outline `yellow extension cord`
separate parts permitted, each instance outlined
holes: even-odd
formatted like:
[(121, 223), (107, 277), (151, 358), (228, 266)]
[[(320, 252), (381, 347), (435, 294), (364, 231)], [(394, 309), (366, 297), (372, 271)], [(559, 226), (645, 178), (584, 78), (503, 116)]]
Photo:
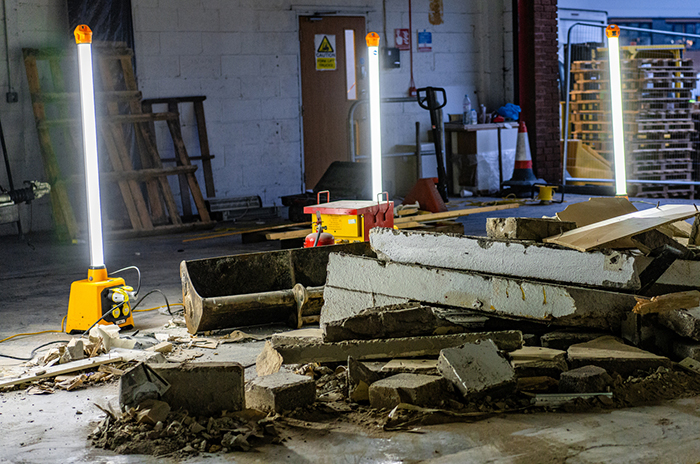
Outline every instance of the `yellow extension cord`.
[[(49, 333), (64, 333), (64, 327), (65, 321), (67, 316), (64, 316), (61, 323), (61, 330), (48, 330), (30, 333), (22, 333), (16, 334), (0, 340), (0, 343), (4, 342), (17, 337), (24, 336), (29, 336), (42, 334)], [(166, 307), (166, 304), (161, 306), (144, 309), (138, 309), (132, 312), (145, 312), (155, 310)], [(183, 303), (176, 303), (169, 306), (172, 307), (176, 306), (180, 306), (184, 307)]]

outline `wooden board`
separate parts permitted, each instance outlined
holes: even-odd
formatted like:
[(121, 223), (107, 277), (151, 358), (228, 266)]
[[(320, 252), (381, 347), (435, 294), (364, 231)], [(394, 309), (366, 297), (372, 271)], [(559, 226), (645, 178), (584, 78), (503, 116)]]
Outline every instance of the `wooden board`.
[(104, 364), (120, 362), (123, 361), (123, 357), (106, 354), (92, 358), (75, 361), (61, 365), (45, 368), (40, 368), (34, 369), (34, 373), (0, 381), (0, 388), (12, 386), (41, 379), (93, 368)]
[(397, 218), (394, 220), (394, 224), (400, 227), (400, 224), (417, 222), (420, 223), (431, 222), (460, 217), (476, 214), (496, 211), (515, 208), (517, 208), (521, 205), (517, 203), (508, 204), (464, 209), (437, 213), (426, 214), (413, 216), (402, 218)]
[(682, 309), (691, 309), (700, 306), (700, 292), (695, 289), (690, 291), (678, 292), (656, 296), (651, 298), (647, 298), (635, 296), (637, 302), (632, 312), (642, 315), (653, 313), (658, 313)]
[(672, 223), (695, 216), (699, 212), (694, 205), (665, 205), (623, 215), (575, 229), (560, 235), (544, 239), (544, 243), (552, 243), (582, 251), (586, 251), (598, 248), (602, 248), (609, 244), (658, 227), (667, 224)]
[(638, 211), (636, 207), (626, 198), (622, 197), (600, 197), (598, 198), (592, 198), (585, 202), (575, 203), (567, 206), (563, 211), (556, 213), (556, 217), (562, 221), (566, 221), (575, 222), (578, 228), (609, 219)]

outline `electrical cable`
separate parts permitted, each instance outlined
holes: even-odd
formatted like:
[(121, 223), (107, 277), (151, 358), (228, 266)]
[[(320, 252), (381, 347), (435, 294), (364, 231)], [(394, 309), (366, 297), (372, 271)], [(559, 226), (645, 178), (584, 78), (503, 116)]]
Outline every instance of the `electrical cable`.
[(134, 294), (138, 294), (140, 290), (141, 286), (141, 274), (139, 268), (135, 266), (129, 266), (123, 268), (116, 271), (111, 272), (110, 275), (118, 274), (119, 273), (126, 270), (133, 269), (137, 271), (138, 275), (138, 281), (137, 288)]
[(28, 361), (33, 359), (36, 352), (42, 348), (52, 344), (61, 343), (66, 343), (68, 340), (55, 340), (57, 341), (52, 341), (41, 345), (33, 349), (29, 357), (26, 358), (22, 357), (18, 357), (2, 354), (0, 354), (0, 357), (6, 358), (23, 361)]
[[(171, 316), (174, 315), (171, 310), (169, 302), (166, 295), (159, 289), (155, 289), (145, 294), (138, 302), (137, 301), (131, 309), (132, 312), (143, 302), (145, 298), (154, 293), (160, 293), (164, 297), (168, 311)], [(89, 333), (90, 330), (94, 327), (107, 316), (111, 313), (111, 311), (104, 314), (96, 321), (85, 331), (83, 332), (83, 336)], [(120, 308), (127, 302), (125, 300), (114, 307), (113, 306), (112, 310)]]

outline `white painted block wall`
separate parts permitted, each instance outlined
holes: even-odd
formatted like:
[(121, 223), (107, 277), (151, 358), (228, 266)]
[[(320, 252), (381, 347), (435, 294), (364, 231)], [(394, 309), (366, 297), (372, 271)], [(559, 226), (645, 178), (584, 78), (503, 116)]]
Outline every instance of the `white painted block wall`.
[[(144, 98), (196, 95), (206, 95), (205, 109), (217, 198), (260, 194), (265, 205), (280, 204), (279, 196), (302, 191), (302, 142), (301, 137), (298, 16), (333, 9), (348, 15), (364, 15), (367, 19), (367, 31), (377, 31), (385, 42), (381, 0), (305, 1), (303, 8), (289, 0), (132, 0), (138, 80)], [(474, 104), (485, 103), (491, 110), (513, 99), (511, 0), (487, 1), (443, 0), (443, 24), (429, 24), (429, 0), (413, 0), (413, 30), (427, 29), (433, 33), (433, 52), (414, 54), (414, 73), (416, 86), (446, 87), (449, 101), (444, 113), (460, 113), (463, 94), (470, 93)], [(43, 171), (21, 55), (21, 47), (74, 46), (63, 0), (8, 0), (12, 82), (20, 94), (20, 103), (9, 105), (0, 98), (0, 116), (5, 124), (16, 184), (25, 179), (43, 179)], [(415, 120), (427, 129), (430, 115), (413, 103), (387, 104), (383, 110), (383, 148), (386, 153), (415, 140)], [(409, 84), (409, 52), (401, 52), (402, 68), (382, 71), (382, 97), (405, 97)], [(394, 28), (408, 28), (407, 0), (386, 0), (386, 29), (392, 46)], [(31, 215), (28, 207), (23, 207), (23, 221), (35, 230), (52, 228), (48, 197), (34, 203)], [(192, 155), (199, 154), (192, 110), (181, 105), (184, 139)], [(158, 130), (163, 157), (173, 153), (163, 123)], [(7, 79), (0, 59), (0, 97), (6, 92)], [(0, 225), (0, 233), (12, 233), (15, 229)], [(197, 175), (203, 190), (204, 184), (200, 168)], [(180, 189), (173, 178), (172, 186), (175, 193)]]

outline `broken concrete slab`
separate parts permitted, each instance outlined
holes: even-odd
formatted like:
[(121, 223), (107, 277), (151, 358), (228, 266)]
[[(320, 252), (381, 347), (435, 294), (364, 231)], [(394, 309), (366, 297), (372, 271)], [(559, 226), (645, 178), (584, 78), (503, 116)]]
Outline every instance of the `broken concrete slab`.
[(366, 309), (363, 305), (353, 307), (350, 296), (361, 292), (375, 300), (381, 297), (402, 298), (404, 302), (412, 300), (475, 310), (487, 315), (514, 317), (556, 324), (618, 331), (622, 315), (630, 311), (636, 302), (632, 295), (578, 287), (570, 287), (467, 272), (408, 264), (404, 264), (348, 255), (330, 254), (326, 290), (333, 287), (334, 291), (324, 293), (324, 305), (321, 312), (321, 327)]
[(270, 341), (267, 340), (261, 352), (256, 359), (256, 374), (261, 377), (278, 372), (283, 363), (283, 360), (281, 356), (273, 347)]
[(679, 337), (673, 331), (659, 324), (657, 314), (640, 315), (633, 312), (628, 314), (622, 322), (621, 331), (621, 336), (624, 340), (641, 349), (668, 356), (673, 353), (674, 340)]
[(387, 363), (381, 368), (381, 372), (390, 375), (401, 373), (411, 373), (429, 375), (438, 375), (439, 373), (437, 367), (437, 359), (393, 359)]
[(144, 423), (154, 425), (159, 422), (163, 422), (166, 420), (171, 408), (167, 402), (156, 400), (149, 400), (142, 402), (139, 406), (139, 411), (137, 415), (137, 421), (139, 424)]
[(439, 407), (444, 400), (449, 387), (447, 380), (441, 376), (403, 373), (405, 374), (397, 374), (375, 382), (369, 388), (369, 398), (371, 407), (378, 409), (391, 409), (401, 403), (405, 403), (423, 407)]
[(355, 340), (331, 343), (324, 343), (322, 339), (322, 331), (316, 328), (317, 338), (308, 337), (308, 330), (300, 339), (295, 339), (294, 335), (295, 331), (273, 335), (271, 342), (274, 348), (283, 358), (285, 364), (290, 364), (314, 362), (343, 362), (350, 356), (360, 360), (412, 357), (438, 356), (442, 349), (489, 339), (493, 340), (498, 348), (505, 351), (514, 351), (522, 346), (522, 333), (517, 331), (481, 332), (434, 336), (411, 337), (377, 340)]
[(369, 387), (375, 382), (384, 378), (384, 376), (368, 367), (363, 363), (350, 356), (348, 359), (348, 368), (347, 372), (348, 384), (348, 397), (355, 402), (365, 402), (369, 401)]
[(508, 354), (517, 377), (538, 377), (542, 376), (558, 378), (561, 373), (568, 370), (568, 365), (566, 361), (566, 351), (542, 347), (536, 347), (524, 346), (524, 347)]
[(544, 238), (563, 233), (576, 228), (576, 222), (560, 221), (559, 219), (543, 218), (507, 217), (509, 218), (487, 218), (486, 227), (487, 236), (492, 239), (528, 240), (535, 241), (542, 241)]
[(197, 416), (213, 416), (219, 414), (223, 411), (237, 411), (245, 409), (244, 380), (244, 369), (241, 364), (233, 362), (203, 362), (199, 363), (149, 365), (152, 369), (170, 384), (170, 388), (160, 396), (162, 400), (167, 402), (174, 410), (181, 408)]
[(612, 383), (612, 379), (605, 369), (598, 366), (588, 365), (562, 373), (559, 379), (559, 393), (595, 393), (606, 392), (608, 387)]
[[(382, 259), (399, 263), (413, 264), (547, 281), (609, 289), (637, 290), (642, 286), (638, 275), (652, 262), (653, 258), (634, 255), (629, 251), (614, 250), (592, 251), (584, 253), (561, 247), (531, 242), (526, 243), (491, 239), (480, 237), (458, 236), (381, 228), (375, 228), (370, 231), (370, 242), (374, 250)], [(663, 289), (680, 289), (697, 287), (695, 276), (700, 274), (700, 261), (676, 260), (655, 284)]]
[(658, 314), (658, 319), (659, 323), (672, 330), (681, 336), (693, 339), (700, 342), (700, 308), (696, 308), (673, 310)]
[(500, 354), (496, 345), (490, 340), (484, 340), (479, 342), (466, 344), (459, 347), (448, 348), (441, 351), (438, 361), (438, 369), (442, 375), (453, 383), (466, 398), (479, 398), (487, 395), (494, 396), (499, 396), (507, 394), (513, 391), (516, 385), (515, 372), (510, 363)]
[(609, 334), (602, 332), (581, 332), (565, 330), (559, 330), (547, 333), (540, 336), (540, 342), (543, 347), (561, 350), (567, 350), (571, 345), (583, 343), (590, 341)]
[(120, 406), (123, 411), (130, 407), (135, 407), (148, 400), (157, 400), (163, 396), (170, 388), (169, 382), (165, 379), (155, 370), (147, 364), (142, 362), (128, 370), (120, 377), (119, 388), (119, 400)]
[(458, 324), (451, 322), (448, 316), (454, 315), (455, 311), (450, 311), (423, 305), (417, 302), (409, 302), (404, 304), (375, 307), (364, 309), (357, 314), (346, 318), (323, 324), (324, 342), (334, 342), (346, 340), (395, 338), (425, 335), (441, 335), (464, 332), (481, 328), (489, 318), (471, 311), (463, 310)]
[(286, 372), (278, 372), (270, 375), (253, 379), (246, 385), (245, 400), (248, 408), (280, 413), (284, 411), (289, 411), (313, 403), (316, 398), (316, 385), (312, 377)]
[(660, 367), (670, 368), (673, 364), (668, 358), (651, 353), (632, 346), (626, 345), (618, 338), (611, 336), (604, 336), (588, 342), (570, 346), (567, 352), (569, 362), (572, 368), (576, 368), (591, 365), (602, 367), (609, 372), (616, 372), (623, 376), (630, 376), (636, 371), (646, 371)]

